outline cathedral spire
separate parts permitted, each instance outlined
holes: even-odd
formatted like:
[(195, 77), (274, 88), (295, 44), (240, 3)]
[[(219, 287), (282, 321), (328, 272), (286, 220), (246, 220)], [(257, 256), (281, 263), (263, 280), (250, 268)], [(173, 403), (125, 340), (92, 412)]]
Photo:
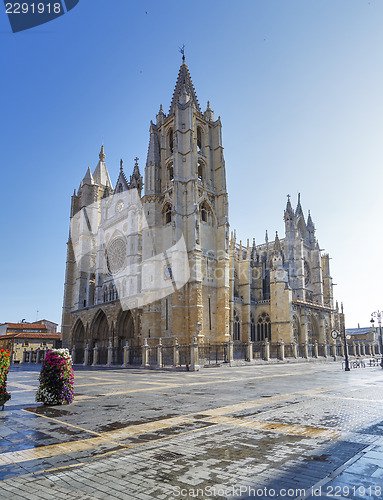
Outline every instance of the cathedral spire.
[(82, 184), (85, 185), (85, 184), (92, 185), (94, 184), (94, 180), (89, 166), (87, 170), (87, 171), (83, 179)]
[(102, 144), (101, 149), (99, 156), (99, 161), (93, 173), (94, 183), (103, 186), (113, 189), (109, 174), (105, 162), (105, 156), (104, 147)]
[(296, 217), (298, 214), (302, 214), (303, 216), (303, 211), (301, 206), (300, 193), (298, 193), (298, 201), (297, 206), (295, 212)]
[(278, 236), (278, 232), (276, 232), (275, 240), (274, 245), (274, 251), (276, 255), (281, 255), (281, 246), (280, 241)]
[(284, 214), (284, 219), (285, 221), (289, 220), (293, 220), (294, 216), (294, 212), (290, 201), (290, 195), (287, 195), (288, 200), (286, 206), (286, 208)]
[(171, 103), (169, 113), (170, 114), (174, 113), (176, 108), (177, 103), (180, 97), (185, 101), (185, 97), (189, 96), (188, 102), (189, 101), (193, 102), (197, 110), (201, 112), (200, 106), (195, 92), (194, 86), (192, 82), (188, 67), (185, 62), (183, 57), (183, 63), (180, 68), (177, 80), (173, 94)]
[(143, 179), (140, 173), (138, 162), (139, 158), (137, 156), (135, 159), (135, 164), (132, 175), (130, 177), (130, 188), (136, 188), (140, 191), (142, 189), (143, 183)]
[(310, 232), (314, 232), (315, 231), (315, 227), (311, 217), (311, 215), (310, 211), (308, 212), (307, 227)]

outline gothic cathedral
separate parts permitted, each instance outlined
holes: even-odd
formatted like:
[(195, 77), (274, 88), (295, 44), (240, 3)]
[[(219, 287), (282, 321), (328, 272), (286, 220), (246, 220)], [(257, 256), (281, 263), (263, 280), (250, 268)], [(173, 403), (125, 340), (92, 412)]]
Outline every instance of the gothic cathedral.
[(284, 213), (285, 238), (276, 238), (261, 245), (237, 243), (235, 233), (229, 233), (228, 200), (220, 118), (216, 119), (208, 101), (206, 111), (201, 110), (187, 65), (183, 58), (168, 114), (160, 107), (155, 123), (150, 123), (150, 135), (144, 182), (136, 158), (132, 175), (126, 176), (121, 159), (119, 175), (114, 188), (109, 176), (103, 146), (93, 174), (89, 167), (78, 189), (72, 196), (70, 234), (68, 241), (62, 324), (62, 340), (65, 347), (119, 347), (126, 345), (141, 346), (145, 339), (177, 339), (181, 343), (189, 343), (197, 339), (199, 343), (223, 343), (229, 340), (241, 342), (280, 342), (312, 345), (316, 342), (325, 345), (330, 343), (330, 332), (344, 324), (343, 312), (334, 303), (328, 255), (321, 254), (310, 213), (306, 221), (299, 198), (295, 211), (289, 199)]

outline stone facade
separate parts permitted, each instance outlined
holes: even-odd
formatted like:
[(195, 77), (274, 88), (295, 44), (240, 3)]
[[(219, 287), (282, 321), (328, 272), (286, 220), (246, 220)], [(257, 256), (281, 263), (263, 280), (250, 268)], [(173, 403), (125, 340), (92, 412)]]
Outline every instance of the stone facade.
[(310, 215), (305, 219), (300, 202), (294, 211), (289, 198), (284, 215), (286, 231), (284, 240), (278, 237), (261, 245), (237, 243), (235, 234), (229, 234), (228, 199), (220, 117), (216, 120), (208, 102), (206, 110), (201, 110), (187, 65), (182, 61), (169, 111), (166, 115), (161, 106), (155, 121), (151, 122), (144, 188), (137, 158), (130, 178), (125, 175), (122, 160), (117, 181), (113, 188), (105, 161), (105, 154), (103, 146), (93, 174), (89, 168), (78, 189), (72, 196), (70, 236), (68, 242), (62, 325), (63, 346), (123, 348), (127, 341), (133, 346), (142, 346), (145, 339), (155, 344), (160, 339), (171, 344), (176, 337), (180, 343), (221, 343), (229, 341), (297, 343), (298, 347), (318, 343), (330, 343), (330, 333), (344, 324), (343, 314), (333, 302), (332, 287), (328, 255), (322, 255), (315, 234), (315, 228)]

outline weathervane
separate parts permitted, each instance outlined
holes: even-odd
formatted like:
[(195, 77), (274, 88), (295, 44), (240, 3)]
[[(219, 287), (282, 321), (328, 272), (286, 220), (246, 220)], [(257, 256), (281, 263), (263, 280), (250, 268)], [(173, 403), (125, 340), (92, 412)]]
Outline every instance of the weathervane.
[(180, 53), (182, 54), (182, 59), (184, 63), (185, 61), (185, 44), (183, 44), (182, 47), (179, 48)]

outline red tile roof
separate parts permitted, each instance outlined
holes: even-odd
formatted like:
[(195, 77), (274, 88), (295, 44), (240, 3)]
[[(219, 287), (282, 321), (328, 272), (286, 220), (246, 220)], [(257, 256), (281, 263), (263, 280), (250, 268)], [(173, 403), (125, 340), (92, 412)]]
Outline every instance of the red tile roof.
[(31, 338), (50, 340), (60, 339), (61, 336), (60, 333), (52, 334), (54, 333), (41, 333), (25, 332), (21, 332), (19, 333), (12, 333), (0, 336), (0, 340), (5, 340), (13, 338), (18, 339), (27, 339), (25, 338), (33, 339)]
[(45, 329), (46, 331), (47, 327), (44, 324), (38, 323), (4, 323), (7, 324), (9, 329), (38, 329), (40, 330)]

